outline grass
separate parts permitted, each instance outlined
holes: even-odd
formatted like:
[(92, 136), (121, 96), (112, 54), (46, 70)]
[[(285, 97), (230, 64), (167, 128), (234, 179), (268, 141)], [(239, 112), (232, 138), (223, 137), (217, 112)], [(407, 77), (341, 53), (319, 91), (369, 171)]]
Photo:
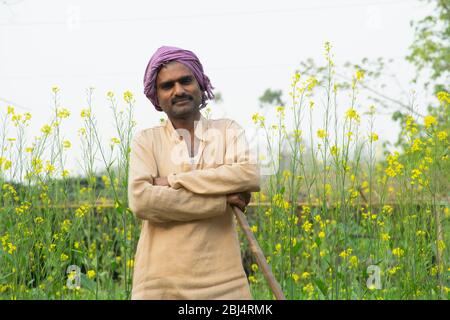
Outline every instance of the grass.
[[(340, 89), (333, 78), (334, 68), (330, 44), (325, 44), (326, 76), (322, 82), (311, 76), (305, 79), (297, 73), (293, 76), (289, 104), (275, 107), (276, 123), (270, 125), (263, 116), (256, 114), (252, 118), (267, 147), (261, 154), (267, 157), (260, 161), (274, 172), (263, 177), (263, 191), (254, 194), (252, 207), (248, 209), (248, 219), (274, 273), (288, 299), (449, 299), (449, 202), (449, 95), (444, 92), (438, 94), (435, 105), (422, 120), (407, 115), (401, 124), (402, 138), (396, 150), (384, 149), (384, 158), (375, 157), (382, 133), (375, 132), (376, 107), (364, 108), (358, 101), (358, 86), (364, 79), (364, 70), (356, 70), (351, 85), (349, 105), (342, 110), (339, 100)], [(32, 117), (30, 113), (19, 114), (9, 105), (2, 117), (0, 164), (0, 299), (130, 299), (133, 259), (140, 229), (139, 222), (127, 206), (127, 188), (130, 141), (136, 125), (133, 115), (135, 101), (131, 92), (125, 92), (121, 103), (111, 91), (106, 94), (117, 133), (106, 147), (102, 142), (92, 104), (93, 89), (87, 91), (88, 107), (81, 112), (83, 126), (79, 131), (83, 177), (73, 177), (65, 164), (72, 144), (63, 137), (65, 121), (72, 115), (59, 105), (60, 89), (53, 87), (54, 113), (49, 124), (42, 127), (40, 135), (28, 142), (27, 128)], [(272, 299), (273, 295), (248, 251), (246, 241), (240, 233), (244, 262), (255, 299)], [(313, 128), (313, 116), (316, 111), (322, 115), (323, 122), (318, 130)], [(101, 174), (95, 166), (95, 158), (102, 160)], [(362, 122), (367, 122), (368, 132), (363, 132)], [(127, 107), (121, 111), (119, 105), (124, 102)]]

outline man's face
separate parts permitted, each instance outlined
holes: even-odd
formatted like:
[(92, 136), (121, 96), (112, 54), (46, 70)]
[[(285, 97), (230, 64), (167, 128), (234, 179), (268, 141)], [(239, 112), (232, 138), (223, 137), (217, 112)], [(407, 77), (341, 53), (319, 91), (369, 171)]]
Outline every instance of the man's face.
[(197, 113), (202, 100), (202, 92), (196, 79), (190, 69), (183, 64), (175, 61), (173, 61), (161, 68), (157, 76), (156, 83), (157, 96), (159, 105), (169, 118), (186, 118), (193, 114)]

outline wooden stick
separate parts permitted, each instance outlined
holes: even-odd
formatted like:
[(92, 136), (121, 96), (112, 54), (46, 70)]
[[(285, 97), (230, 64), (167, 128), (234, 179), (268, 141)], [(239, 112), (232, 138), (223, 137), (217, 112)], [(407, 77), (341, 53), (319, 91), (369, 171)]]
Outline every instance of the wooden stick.
[(261, 269), (264, 276), (269, 285), (277, 300), (286, 300), (280, 285), (276, 280), (272, 273), (271, 269), (267, 262), (265, 257), (258, 243), (251, 230), (247, 220), (243, 212), (236, 206), (232, 206), (237, 219), (249, 243), (252, 252), (256, 258), (258, 264)]

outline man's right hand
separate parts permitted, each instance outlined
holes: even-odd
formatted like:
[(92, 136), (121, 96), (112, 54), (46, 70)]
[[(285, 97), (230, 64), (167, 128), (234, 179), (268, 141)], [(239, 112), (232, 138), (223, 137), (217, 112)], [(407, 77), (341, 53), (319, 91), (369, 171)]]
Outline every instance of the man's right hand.
[(251, 195), (251, 193), (247, 192), (243, 192), (239, 193), (227, 194), (227, 201), (230, 205), (234, 205), (238, 207), (241, 211), (245, 211), (246, 206), (247, 206), (250, 201)]

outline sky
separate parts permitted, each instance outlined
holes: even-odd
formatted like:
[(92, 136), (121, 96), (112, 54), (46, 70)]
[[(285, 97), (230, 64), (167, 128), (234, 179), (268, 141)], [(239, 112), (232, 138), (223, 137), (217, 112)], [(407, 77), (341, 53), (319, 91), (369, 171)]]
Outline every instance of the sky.
[[(406, 88), (414, 73), (414, 68), (403, 60), (414, 37), (409, 21), (420, 19), (430, 12), (430, 7), (419, 0), (308, 0), (190, 1), (171, 0), (169, 7), (164, 1), (130, 1), (1, 0), (0, 5), (0, 111), (10, 104), (19, 112), (29, 111), (34, 116), (28, 134), (30, 138), (38, 133), (40, 128), (50, 120), (52, 112), (52, 85), (60, 88), (60, 106), (72, 110), (71, 120), (64, 124), (64, 135), (72, 141), (74, 154), (78, 153), (77, 132), (81, 125), (80, 111), (86, 107), (86, 88), (94, 87), (93, 111), (100, 120), (101, 135), (106, 138), (114, 136), (112, 121), (105, 92), (112, 91), (120, 98), (126, 89), (135, 93), (137, 130), (157, 125), (161, 116), (143, 94), (143, 75), (149, 59), (156, 49), (163, 45), (177, 46), (195, 52), (200, 59), (213, 85), (223, 98), (223, 103), (210, 103), (213, 118), (232, 118), (249, 131), (254, 127), (251, 118), (255, 112), (259, 112), (258, 99), (267, 88), (289, 90), (292, 75), (301, 62), (310, 57), (321, 63), (325, 62), (323, 56), (325, 40), (332, 42), (336, 65), (348, 61), (357, 62), (365, 57), (373, 59), (380, 57), (396, 59), (390, 70)], [(398, 125), (389, 120), (393, 109), (376, 116), (376, 125), (381, 140), (394, 141), (398, 133)], [(315, 128), (322, 127), (323, 112), (319, 107), (312, 120)], [(398, 90), (394, 86), (385, 88), (385, 94), (398, 95)], [(362, 101), (358, 106), (362, 112), (370, 102)], [(68, 160), (75, 166), (73, 157)], [(419, 104), (418, 109), (426, 109)]]

